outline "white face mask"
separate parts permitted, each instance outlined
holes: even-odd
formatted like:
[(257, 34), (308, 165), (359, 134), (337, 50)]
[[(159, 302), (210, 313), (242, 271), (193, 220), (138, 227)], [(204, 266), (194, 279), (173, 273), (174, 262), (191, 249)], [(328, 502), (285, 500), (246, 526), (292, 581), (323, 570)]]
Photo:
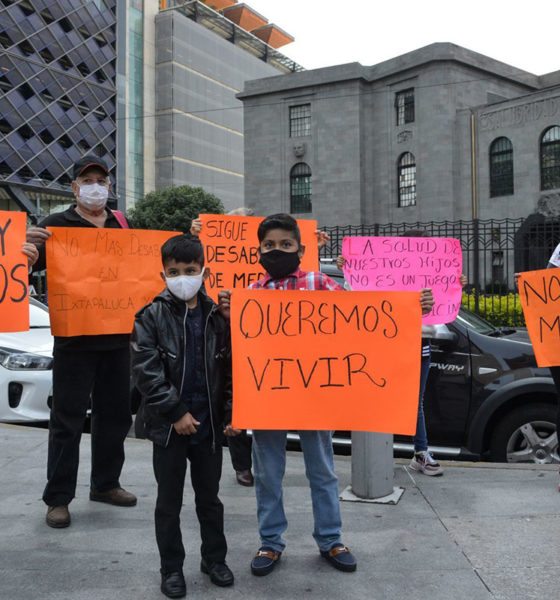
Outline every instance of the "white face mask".
[(96, 183), (92, 184), (79, 186), (79, 198), (81, 203), (88, 209), (100, 209), (104, 208), (107, 202), (109, 189), (105, 186)]
[(184, 301), (187, 301), (191, 299), (197, 294), (203, 283), (204, 267), (199, 275), (187, 276), (166, 277), (165, 280), (168, 288), (171, 293), (178, 298)]

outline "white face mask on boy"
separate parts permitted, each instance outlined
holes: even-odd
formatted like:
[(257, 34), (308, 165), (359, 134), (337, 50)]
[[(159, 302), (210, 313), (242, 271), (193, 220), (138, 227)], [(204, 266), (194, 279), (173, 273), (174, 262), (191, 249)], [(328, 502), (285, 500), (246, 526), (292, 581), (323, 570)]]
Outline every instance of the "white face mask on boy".
[(167, 287), (172, 294), (183, 301), (187, 301), (193, 298), (197, 294), (201, 287), (203, 282), (203, 277), (205, 268), (203, 268), (200, 274), (189, 276), (185, 275), (173, 277), (166, 277), (165, 279)]

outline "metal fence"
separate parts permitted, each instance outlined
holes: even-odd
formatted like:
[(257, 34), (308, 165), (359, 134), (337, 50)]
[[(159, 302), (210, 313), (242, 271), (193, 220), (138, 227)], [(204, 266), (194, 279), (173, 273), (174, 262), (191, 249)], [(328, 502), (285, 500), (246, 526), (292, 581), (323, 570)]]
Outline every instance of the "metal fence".
[[(321, 258), (336, 258), (342, 251), (343, 238), (349, 236), (404, 236), (409, 229), (423, 229), (430, 237), (452, 237), (460, 240), (463, 253), (463, 271), (469, 282), (465, 289), (464, 302), (470, 309), (498, 326), (524, 325), (523, 315), (514, 281), (514, 273), (545, 268), (553, 251), (560, 241), (560, 218), (547, 218), (539, 214), (534, 214), (525, 219), (440, 221), (322, 227), (330, 235), (330, 241), (320, 252)], [(32, 279), (38, 299), (46, 300), (45, 276), (33, 275)]]
[(330, 241), (320, 252), (322, 258), (334, 258), (341, 253), (343, 238), (349, 236), (404, 236), (409, 229), (424, 229), (427, 235), (434, 237), (452, 237), (460, 240), (463, 253), (463, 270), (469, 281), (463, 301), (475, 312), (497, 325), (524, 325), (524, 319), (514, 281), (514, 273), (524, 271), (545, 268), (554, 249), (560, 241), (560, 219), (536, 214), (524, 219), (508, 219), (444, 221), (337, 226), (323, 228), (330, 236)]

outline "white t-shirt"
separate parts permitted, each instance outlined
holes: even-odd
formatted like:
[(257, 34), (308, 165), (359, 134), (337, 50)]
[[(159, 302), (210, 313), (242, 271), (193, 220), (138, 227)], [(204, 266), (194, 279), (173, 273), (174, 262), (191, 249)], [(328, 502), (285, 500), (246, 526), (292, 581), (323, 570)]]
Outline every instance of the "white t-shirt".
[(558, 244), (550, 258), (548, 263), (547, 268), (551, 268), (560, 267), (560, 244)]

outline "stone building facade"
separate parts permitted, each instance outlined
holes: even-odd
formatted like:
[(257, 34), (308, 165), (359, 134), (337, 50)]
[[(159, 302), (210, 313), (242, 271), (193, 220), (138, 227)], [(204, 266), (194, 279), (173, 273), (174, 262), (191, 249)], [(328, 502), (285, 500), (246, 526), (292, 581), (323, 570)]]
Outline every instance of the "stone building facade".
[(437, 43), (370, 67), (354, 63), (250, 81), (238, 96), (244, 103), (245, 141), (245, 203), (259, 215), (282, 211), (317, 220), (322, 225), (383, 223), (524, 217), (542, 207), (555, 211), (560, 189), (560, 72), (537, 76), (450, 43)]

